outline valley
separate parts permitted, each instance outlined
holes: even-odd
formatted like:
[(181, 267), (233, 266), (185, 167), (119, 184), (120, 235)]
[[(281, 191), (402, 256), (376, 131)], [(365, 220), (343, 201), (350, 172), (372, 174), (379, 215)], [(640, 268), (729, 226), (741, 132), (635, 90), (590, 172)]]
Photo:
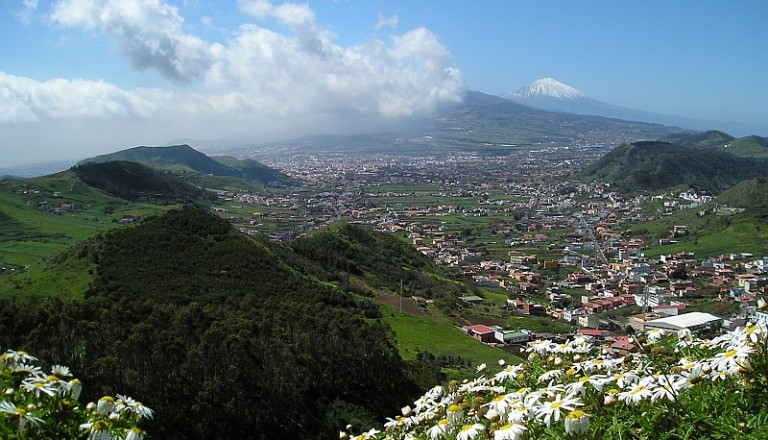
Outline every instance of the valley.
[[(67, 171), (32, 179), (4, 179), (0, 184), (3, 216), (0, 285), (5, 342), (73, 365), (87, 381), (119, 386), (144, 397), (169, 421), (201, 419), (183, 431), (152, 422), (147, 427), (161, 437), (202, 438), (214, 426), (232, 439), (242, 435), (253, 420), (260, 420), (265, 432), (302, 438), (309, 432), (329, 432), (345, 420), (369, 426), (430, 385), (471, 378), (481, 363), (492, 373), (524, 361), (526, 347), (534, 340), (565, 342), (579, 335), (623, 354), (637, 350), (626, 338), (672, 318), (702, 315), (719, 327), (737, 326), (762, 315), (756, 303), (768, 286), (768, 230), (764, 230), (766, 180), (759, 175), (760, 159), (733, 159), (745, 180), (730, 188), (719, 167), (698, 167), (695, 174), (684, 170), (712, 154), (659, 143), (640, 142), (618, 147), (597, 143), (468, 151), (350, 152), (308, 150), (287, 156), (250, 154), (262, 162), (225, 159), (281, 176), (281, 182), (255, 182), (226, 168), (223, 176), (196, 173), (179, 157), (161, 166), (120, 161), (87, 162)], [(322, 402), (290, 409), (256, 411), (225, 428), (204, 412), (215, 401), (234, 409), (237, 385), (217, 375), (222, 368), (245, 382), (244, 371), (256, 368), (278, 375), (322, 376)], [(296, 400), (308, 399), (315, 385), (285, 377), (275, 382), (262, 375), (248, 386), (259, 395), (286, 393), (284, 385), (299, 386), (288, 393)], [(628, 150), (637, 149), (677, 172), (663, 171), (665, 186), (625, 177), (649, 174)], [(328, 365), (312, 365), (307, 359), (353, 359), (355, 355), (369, 358), (366, 368), (345, 370), (351, 381), (343, 387)], [(190, 381), (192, 371), (206, 379), (186, 390), (196, 406), (177, 410), (181, 393), (163, 393), (176, 379)], [(151, 154), (193, 157), (196, 163), (215, 163), (187, 146)], [(284, 425), (284, 415), (309, 410), (318, 412), (298, 425)], [(355, 387), (382, 388), (380, 398), (362, 402)], [(374, 386), (371, 371), (390, 378)], [(726, 182), (701, 191), (701, 182)], [(229, 360), (222, 347), (239, 354)]]

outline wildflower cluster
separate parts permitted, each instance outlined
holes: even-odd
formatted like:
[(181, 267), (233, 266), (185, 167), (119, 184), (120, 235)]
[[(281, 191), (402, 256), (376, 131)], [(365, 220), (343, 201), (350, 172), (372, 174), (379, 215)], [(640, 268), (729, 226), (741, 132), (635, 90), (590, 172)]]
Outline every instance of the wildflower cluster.
[[(517, 365), (506, 365), (500, 360), (501, 371), (491, 375), (482, 364), (476, 378), (433, 388), (408, 407), (402, 408), (402, 415), (388, 420), (382, 431), (372, 430), (356, 435), (340, 432), (341, 439), (470, 439), (497, 440), (554, 438), (723, 438), (727, 434), (737, 438), (761, 438), (768, 433), (764, 420), (768, 419), (768, 411), (762, 403), (768, 376), (768, 328), (763, 324), (750, 324), (745, 327), (712, 339), (699, 339), (686, 330), (675, 333), (655, 330), (630, 340), (640, 348), (636, 353), (619, 353), (579, 336), (563, 344), (537, 340), (527, 348), (528, 362)], [(747, 398), (751, 394), (759, 397), (752, 403)]]
[(0, 397), (0, 439), (61, 438), (86, 438), (90, 440), (144, 440), (145, 434), (138, 426), (142, 419), (152, 419), (153, 411), (133, 399), (118, 394), (117, 397), (105, 396), (97, 402), (89, 403), (83, 408), (78, 401), (82, 390), (82, 385), (79, 380), (73, 377), (68, 367), (55, 365), (46, 371), (35, 364), (36, 358), (22, 351), (9, 350), (0, 355), (0, 389), (4, 393)]

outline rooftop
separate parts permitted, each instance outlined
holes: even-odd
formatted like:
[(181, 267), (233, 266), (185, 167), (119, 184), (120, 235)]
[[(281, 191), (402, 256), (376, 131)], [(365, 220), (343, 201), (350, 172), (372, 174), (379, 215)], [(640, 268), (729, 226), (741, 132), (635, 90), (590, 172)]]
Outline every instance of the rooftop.
[(707, 313), (699, 312), (691, 312), (687, 313), (653, 320), (645, 322), (645, 327), (657, 328), (673, 330), (678, 330), (684, 328), (690, 328), (713, 324), (714, 323), (723, 319)]

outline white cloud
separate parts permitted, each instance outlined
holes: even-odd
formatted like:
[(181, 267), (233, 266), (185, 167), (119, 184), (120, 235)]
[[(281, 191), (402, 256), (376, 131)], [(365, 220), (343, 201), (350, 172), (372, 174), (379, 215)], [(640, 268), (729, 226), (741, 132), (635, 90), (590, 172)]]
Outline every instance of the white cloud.
[(158, 0), (61, 0), (54, 5), (51, 17), (53, 22), (66, 26), (74, 27), (79, 26), (99, 29), (114, 37), (121, 52), (127, 56), (133, 67), (140, 69), (154, 68), (170, 78), (190, 81), (200, 78), (210, 65), (209, 45), (198, 37), (184, 33), (182, 28), (184, 20), (179, 14), (177, 8)]
[(399, 25), (399, 15), (395, 14), (389, 17), (385, 17), (380, 13), (379, 13), (377, 22), (374, 29), (379, 30), (385, 28), (397, 29)]
[(39, 2), (38, 0), (22, 0), (22, 8), (14, 14), (17, 19), (23, 23), (28, 25), (31, 21), (31, 18), (38, 8)]
[(290, 3), (290, 2), (275, 6), (269, 0), (238, 0), (238, 5), (240, 10), (259, 19), (275, 18), (281, 23), (288, 26), (314, 25), (316, 21), (315, 14), (308, 5), (304, 4)]
[(243, 24), (226, 44), (209, 43), (184, 31), (183, 20), (177, 8), (158, 0), (61, 0), (53, 6), (52, 20), (66, 26), (80, 26), (100, 29), (114, 38), (119, 48), (137, 69), (153, 68), (172, 79), (200, 83), (217, 89), (243, 91), (249, 100), (262, 103), (278, 114), (294, 117), (313, 112), (342, 111), (366, 111), (387, 116), (406, 115), (429, 111), (438, 100), (458, 100), (464, 91), (460, 73), (450, 67), (450, 53), (429, 30), (422, 28), (394, 36), (388, 44), (378, 39), (362, 46), (344, 47), (334, 44), (331, 32), (317, 25), (315, 14), (306, 4), (288, 3), (276, 5), (266, 0), (238, 0), (238, 6), (243, 12), (262, 20), (273, 19), (289, 27), (290, 31), (282, 33), (252, 24)]
[(265, 0), (239, 0), (240, 9), (258, 20), (271, 20), (284, 26), (281, 31), (248, 22), (231, 31), (229, 41), (211, 43), (186, 31), (179, 9), (160, 0), (59, 0), (52, 6), (51, 22), (60, 26), (88, 28), (108, 36), (136, 70), (154, 69), (178, 84), (171, 89), (155, 88), (126, 89), (104, 81), (81, 79), (55, 79), (40, 82), (0, 71), (0, 143), (21, 142), (22, 134), (12, 135), (14, 123), (28, 131), (28, 125), (51, 121), (58, 129), (71, 134), (87, 126), (95, 136), (109, 132), (125, 137), (124, 143), (145, 135), (145, 144), (176, 138), (203, 137), (277, 138), (324, 132), (363, 132), (406, 116), (429, 114), (439, 102), (460, 100), (465, 90), (461, 72), (450, 66), (450, 53), (429, 30), (421, 28), (397, 34), (387, 40), (375, 39), (363, 44), (345, 47), (335, 43), (333, 33), (318, 24), (314, 12), (305, 5), (290, 3), (275, 5)]

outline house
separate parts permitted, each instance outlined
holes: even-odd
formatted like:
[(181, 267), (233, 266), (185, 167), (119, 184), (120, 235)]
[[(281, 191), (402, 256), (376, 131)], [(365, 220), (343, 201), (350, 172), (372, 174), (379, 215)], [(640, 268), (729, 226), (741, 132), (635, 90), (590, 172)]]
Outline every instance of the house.
[(472, 296), (466, 296), (459, 298), (466, 303), (471, 304), (481, 304), (484, 302), (483, 298), (475, 295), (470, 295)]
[(128, 214), (127, 215), (123, 215), (119, 221), (117, 221), (121, 224), (128, 224), (132, 223), (136, 220), (135, 216)]
[(496, 330), (494, 335), (496, 340), (501, 343), (508, 345), (522, 345), (526, 344), (533, 339), (533, 334), (526, 330), (506, 330), (500, 329)]
[(563, 311), (562, 318), (564, 320), (573, 323), (577, 322), (579, 317), (584, 315), (583, 311), (579, 309), (567, 309)]
[(682, 304), (677, 304), (673, 305), (669, 304), (661, 304), (653, 308), (653, 312), (657, 313), (660, 315), (673, 316), (678, 315), (684, 313), (685, 309), (686, 309), (686, 305)]
[(614, 342), (609, 346), (615, 350), (621, 355), (625, 355), (637, 349), (635, 344), (631, 343), (628, 336), (616, 336)]
[(475, 325), (466, 327), (466, 332), (475, 339), (482, 342), (489, 343), (495, 341), (495, 331), (493, 328), (483, 325)]
[(644, 322), (644, 331), (655, 328), (673, 331), (678, 331), (682, 329), (688, 329), (694, 332), (708, 332), (713, 331), (721, 327), (723, 322), (722, 318), (707, 313), (699, 312), (691, 312), (652, 320)]
[(580, 326), (584, 327), (597, 329), (600, 324), (600, 319), (598, 316), (591, 314), (593, 315), (586, 315), (578, 317), (578, 322)]
[(578, 335), (586, 336), (600, 340), (603, 340), (611, 334), (607, 330), (585, 329), (578, 329), (577, 332)]

